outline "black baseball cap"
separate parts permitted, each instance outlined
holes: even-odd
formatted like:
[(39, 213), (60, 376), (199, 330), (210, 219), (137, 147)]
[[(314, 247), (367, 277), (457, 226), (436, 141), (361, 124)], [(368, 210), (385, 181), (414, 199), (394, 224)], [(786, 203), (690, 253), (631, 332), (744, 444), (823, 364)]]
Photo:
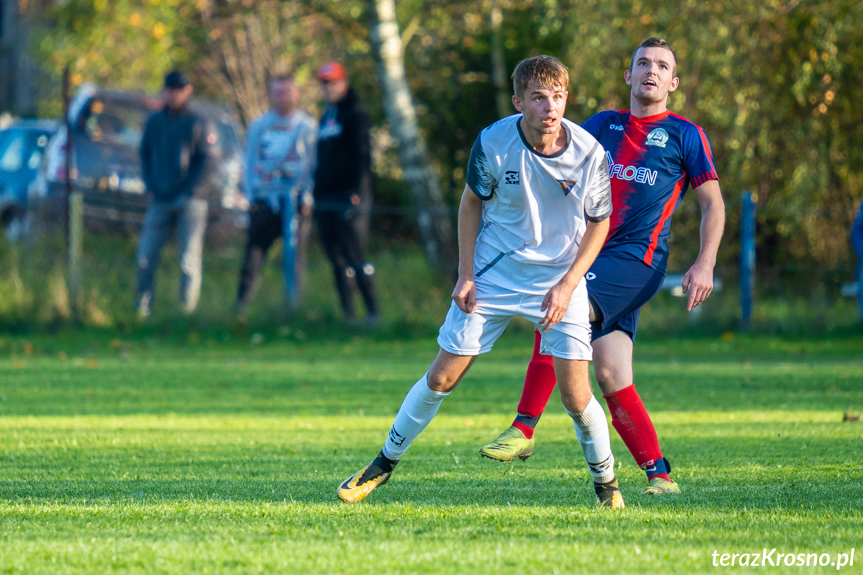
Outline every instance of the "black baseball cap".
[(174, 70), (165, 75), (164, 86), (165, 88), (182, 89), (189, 85), (189, 81), (186, 75), (182, 72), (178, 70)]

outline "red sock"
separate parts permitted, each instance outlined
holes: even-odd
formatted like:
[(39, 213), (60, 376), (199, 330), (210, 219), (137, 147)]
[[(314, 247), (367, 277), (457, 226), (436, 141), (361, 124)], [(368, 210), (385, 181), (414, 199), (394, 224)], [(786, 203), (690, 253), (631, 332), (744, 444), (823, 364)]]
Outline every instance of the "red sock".
[(533, 353), (527, 371), (522, 394), (517, 410), (520, 417), (512, 424), (523, 432), (528, 439), (533, 437), (536, 422), (544, 411), (556, 384), (553, 362), (552, 356), (539, 354), (541, 335), (536, 330)]
[[(612, 416), (612, 423), (639, 466), (646, 471), (663, 457), (660, 448), (657, 435), (655, 429), (644, 405), (633, 384), (619, 391), (603, 396), (608, 406)], [(659, 473), (652, 475), (662, 477), (670, 481), (668, 473)], [(648, 471), (648, 480), (652, 477)]]

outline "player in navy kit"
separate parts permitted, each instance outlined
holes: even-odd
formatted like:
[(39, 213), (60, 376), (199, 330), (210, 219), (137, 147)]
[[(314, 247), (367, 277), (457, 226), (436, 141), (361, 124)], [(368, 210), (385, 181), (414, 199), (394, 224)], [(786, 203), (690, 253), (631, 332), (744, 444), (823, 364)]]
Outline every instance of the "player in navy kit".
[[(640, 308), (660, 290), (666, 271), (671, 217), (691, 185), (702, 209), (701, 246), (698, 258), (684, 276), (682, 288), (688, 293), (687, 309), (691, 311), (709, 296), (713, 287), (713, 270), (724, 225), (725, 211), (709, 143), (701, 127), (667, 110), (668, 95), (679, 87), (676, 56), (664, 39), (648, 38), (633, 54), (630, 67), (624, 74), (626, 83), (631, 86), (631, 111), (604, 111), (588, 119), (582, 126), (605, 147), (612, 189), (612, 211), (610, 230), (602, 250), (586, 276), (590, 304), (595, 373), (612, 416), (612, 423), (649, 480), (645, 494), (679, 494), (679, 487), (669, 476), (670, 466), (660, 449), (656, 431), (633, 384), (632, 355)], [(485, 457), (505, 461), (533, 454), (533, 431), (556, 384), (550, 359), (535, 346), (515, 421), (501, 436), (479, 450)]]

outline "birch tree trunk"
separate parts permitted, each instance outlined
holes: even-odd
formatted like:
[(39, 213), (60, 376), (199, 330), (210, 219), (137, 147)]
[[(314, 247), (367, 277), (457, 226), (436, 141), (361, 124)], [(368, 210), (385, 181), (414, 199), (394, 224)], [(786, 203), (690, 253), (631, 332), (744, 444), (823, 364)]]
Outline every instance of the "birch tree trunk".
[(431, 168), (426, 149), (419, 130), (416, 111), (407, 82), (403, 57), (403, 46), (396, 19), (394, 0), (366, 0), (370, 19), (370, 42), (375, 59), (377, 77), (383, 88), (384, 108), (391, 134), (398, 143), (403, 174), (418, 213), (418, 223), (427, 260), (431, 266), (442, 267), (457, 261), (457, 253), (454, 248), (452, 223), (435, 174)]
[(489, 15), (489, 19), (491, 31), (491, 51), (492, 77), (495, 88), (498, 117), (503, 118), (514, 113), (512, 102), (512, 87), (509, 81), (504, 61), (504, 53), (502, 31), (503, 12), (499, 0), (492, 0)]

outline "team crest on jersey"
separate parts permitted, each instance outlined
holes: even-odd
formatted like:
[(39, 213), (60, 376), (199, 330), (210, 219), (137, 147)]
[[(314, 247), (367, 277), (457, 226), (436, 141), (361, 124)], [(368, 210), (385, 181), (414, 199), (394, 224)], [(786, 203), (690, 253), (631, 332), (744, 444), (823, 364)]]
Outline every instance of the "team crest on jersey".
[(655, 146), (659, 147), (664, 148), (669, 139), (669, 135), (664, 129), (660, 128), (656, 128), (649, 133), (646, 140), (646, 145), (651, 146)]
[(560, 185), (563, 191), (565, 196), (571, 192), (573, 187), (578, 183), (574, 180), (556, 180)]

